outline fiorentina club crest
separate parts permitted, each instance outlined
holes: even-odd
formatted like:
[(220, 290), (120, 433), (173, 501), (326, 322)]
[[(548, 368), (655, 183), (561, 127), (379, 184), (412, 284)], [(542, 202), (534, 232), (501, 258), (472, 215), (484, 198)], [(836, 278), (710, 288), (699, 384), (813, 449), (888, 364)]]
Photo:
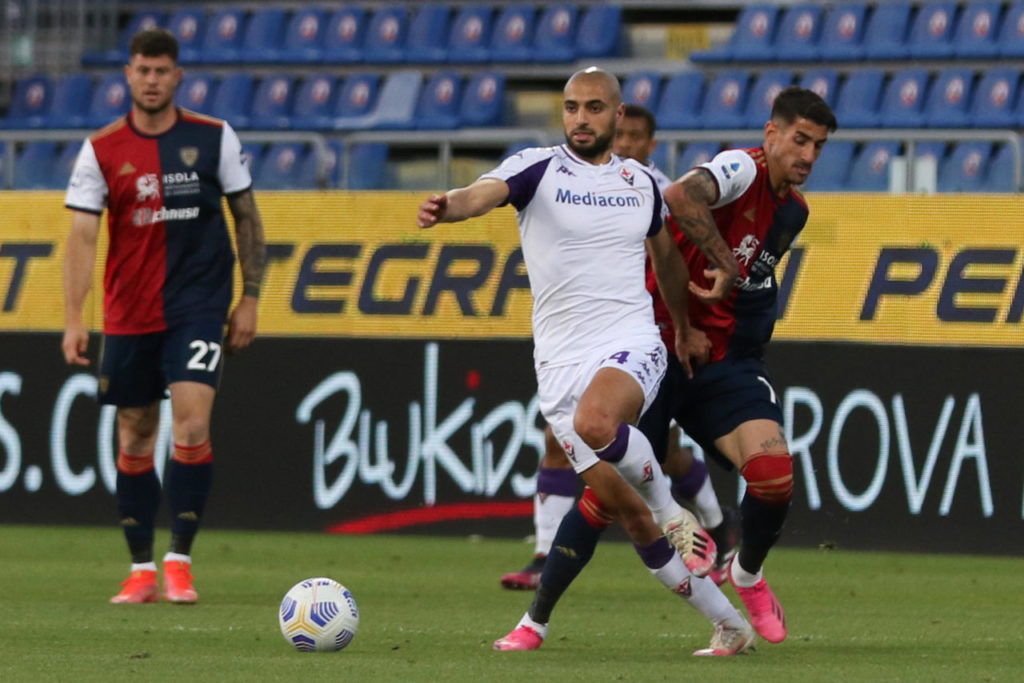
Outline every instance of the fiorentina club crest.
[(573, 445), (567, 440), (563, 440), (562, 447), (567, 456), (573, 463), (576, 459)]
[(647, 461), (644, 465), (643, 470), (643, 475), (642, 482), (647, 483), (652, 482), (654, 477), (653, 472), (653, 468), (651, 462)]
[(619, 172), (620, 176), (630, 185), (634, 185), (635, 179), (635, 174), (631, 170), (626, 167), (622, 167)]
[(690, 597), (692, 594), (691, 581), (691, 577), (687, 576), (674, 590), (674, 592), (681, 596), (686, 597)]

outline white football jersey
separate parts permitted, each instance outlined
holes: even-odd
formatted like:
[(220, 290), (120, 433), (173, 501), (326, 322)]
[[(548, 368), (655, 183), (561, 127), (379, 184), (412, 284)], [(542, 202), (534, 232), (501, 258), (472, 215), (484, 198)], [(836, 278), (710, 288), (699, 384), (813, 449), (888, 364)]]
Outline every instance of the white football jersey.
[(596, 166), (575, 156), (565, 144), (553, 148), (528, 148), (506, 159), (499, 167), (481, 177), (503, 179), (510, 188), (508, 203), (516, 207), (522, 247), (534, 302), (532, 317), (536, 368), (576, 363), (595, 348), (607, 346), (610, 340), (642, 338), (659, 335), (653, 320), (651, 300), (645, 286), (645, 239), (661, 230), (665, 209), (654, 179), (641, 164), (612, 155), (610, 162)]

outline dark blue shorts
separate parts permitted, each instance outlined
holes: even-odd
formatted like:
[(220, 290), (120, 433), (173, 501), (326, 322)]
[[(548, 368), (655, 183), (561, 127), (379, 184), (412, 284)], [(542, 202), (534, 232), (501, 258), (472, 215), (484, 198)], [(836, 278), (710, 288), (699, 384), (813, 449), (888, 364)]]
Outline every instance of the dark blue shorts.
[(715, 440), (730, 433), (742, 423), (756, 419), (770, 419), (782, 425), (782, 414), (774, 387), (762, 361), (756, 358), (727, 359), (713, 363), (696, 371), (693, 380), (686, 378), (685, 372), (675, 356), (670, 354), (668, 369), (653, 404), (640, 420), (639, 427), (651, 442), (659, 461), (663, 459), (667, 450), (669, 423), (673, 418), (684, 431), (709, 454), (730, 470), (734, 466), (714, 446)]
[(136, 335), (105, 335), (101, 352), (98, 399), (102, 403), (125, 407), (148, 405), (164, 397), (166, 388), (169, 384), (180, 381), (200, 382), (217, 389), (223, 364), (223, 348), (224, 324), (219, 321), (206, 321), (185, 324), (160, 332)]

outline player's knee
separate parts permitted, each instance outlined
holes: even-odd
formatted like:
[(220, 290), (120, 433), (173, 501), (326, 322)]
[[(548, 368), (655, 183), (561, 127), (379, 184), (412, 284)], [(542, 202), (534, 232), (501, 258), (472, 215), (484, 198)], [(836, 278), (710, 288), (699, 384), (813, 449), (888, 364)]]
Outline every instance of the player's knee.
[(577, 505), (586, 522), (592, 527), (596, 529), (604, 529), (614, 520), (614, 516), (602, 503), (590, 487), (585, 487), (582, 495)]
[(620, 422), (605, 412), (597, 409), (588, 409), (581, 406), (577, 411), (574, 417), (574, 429), (579, 436), (588, 446), (596, 451), (605, 447), (616, 438)]
[(759, 453), (751, 457), (743, 467), (741, 472), (747, 484), (747, 491), (754, 497), (767, 503), (776, 504), (786, 504), (792, 499), (793, 480), (792, 457), (787, 453)]
[(174, 418), (172, 431), (175, 443), (192, 446), (203, 442), (209, 439), (210, 422), (205, 416), (197, 416), (187, 415)]

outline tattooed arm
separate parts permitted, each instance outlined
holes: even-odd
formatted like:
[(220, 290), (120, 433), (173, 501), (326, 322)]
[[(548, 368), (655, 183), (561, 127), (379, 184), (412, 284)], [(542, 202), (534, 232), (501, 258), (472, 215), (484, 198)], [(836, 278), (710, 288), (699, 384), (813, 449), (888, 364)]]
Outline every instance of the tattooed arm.
[(709, 206), (716, 201), (718, 193), (717, 185), (711, 175), (705, 170), (698, 168), (689, 172), (666, 189), (664, 197), (675, 221), (687, 237), (705, 255), (712, 267), (704, 272), (705, 276), (713, 280), (712, 290), (705, 289), (690, 281), (689, 290), (707, 304), (713, 304), (727, 298), (740, 272), (735, 257), (720, 233), (712, 217)]
[(255, 336), (257, 324), (257, 305), (266, 262), (266, 248), (262, 220), (250, 189), (228, 197), (228, 205), (235, 222), (236, 241), (243, 282), (243, 293), (238, 305), (230, 315), (227, 344), (228, 351), (239, 350), (249, 345)]

